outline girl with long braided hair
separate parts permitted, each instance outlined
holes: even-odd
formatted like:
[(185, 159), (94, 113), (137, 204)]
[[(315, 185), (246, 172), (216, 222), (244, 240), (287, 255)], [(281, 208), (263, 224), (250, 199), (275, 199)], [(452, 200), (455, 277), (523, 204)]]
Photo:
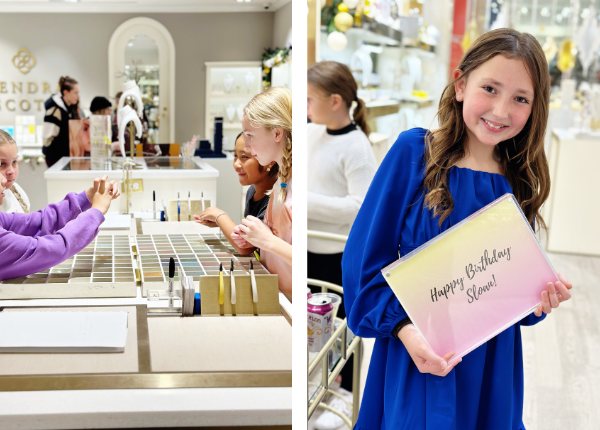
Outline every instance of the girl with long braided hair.
[(255, 96), (245, 107), (242, 122), (242, 127), (245, 137), (245, 144), (261, 165), (266, 166), (276, 162), (279, 166), (278, 179), (273, 188), (263, 223), (257, 217), (249, 216), (236, 226), (231, 236), (240, 248), (260, 248), (261, 263), (271, 272), (278, 274), (279, 290), (291, 301), (292, 297), (292, 131), (292, 99), (290, 90), (283, 87), (273, 87)]

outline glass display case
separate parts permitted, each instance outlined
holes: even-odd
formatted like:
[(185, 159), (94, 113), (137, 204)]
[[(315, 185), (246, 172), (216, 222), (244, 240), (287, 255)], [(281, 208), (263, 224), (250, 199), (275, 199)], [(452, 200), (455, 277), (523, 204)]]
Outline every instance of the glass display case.
[[(172, 157), (146, 157), (140, 165), (141, 168), (152, 170), (202, 170), (202, 167), (197, 164), (192, 158)], [(124, 159), (122, 158), (115, 158), (107, 159), (102, 169), (93, 169), (90, 157), (77, 158), (73, 157), (60, 169), (63, 171), (84, 171), (93, 170), (112, 171), (114, 170), (121, 171)]]

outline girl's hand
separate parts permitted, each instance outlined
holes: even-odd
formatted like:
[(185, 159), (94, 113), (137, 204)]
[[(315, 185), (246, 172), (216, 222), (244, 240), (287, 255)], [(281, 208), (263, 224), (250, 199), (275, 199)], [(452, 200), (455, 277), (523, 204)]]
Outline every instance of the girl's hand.
[(200, 220), (215, 222), (216, 217), (220, 214), (224, 212), (224, 211), (216, 207), (210, 207), (206, 209), (199, 215), (198, 219), (195, 214), (194, 216), (195, 218)]
[(105, 183), (107, 176), (105, 175), (99, 182), (98, 187), (91, 200), (92, 204), (92, 208), (95, 208), (99, 210), (105, 215), (109, 208), (111, 203), (113, 190)]
[[(86, 190), (86, 194), (90, 202), (93, 202), (93, 197), (99, 189), (101, 181), (105, 182), (109, 175), (105, 175), (101, 178), (95, 178), (92, 186)], [(113, 200), (119, 197), (121, 193), (120, 192), (118, 185), (115, 181), (111, 181), (109, 184), (105, 184), (108, 190), (111, 195)]]
[(113, 180), (113, 181), (106, 185), (107, 186), (112, 197), (112, 200), (114, 200), (120, 196), (121, 194), (117, 182)]
[(548, 282), (546, 290), (541, 293), (541, 304), (536, 307), (534, 314), (539, 318), (543, 313), (550, 314), (553, 308), (557, 308), (559, 304), (570, 299), (571, 295), (572, 284), (568, 281), (566, 279), (562, 273), (557, 273), (559, 281), (555, 283)]
[(105, 175), (101, 178), (95, 178), (92, 186), (86, 190), (86, 194), (88, 198), (88, 199), (92, 203), (94, 194), (98, 191), (101, 179), (105, 181), (108, 177), (108, 175)]
[(413, 324), (408, 324), (402, 328), (398, 334), (398, 338), (402, 341), (413, 361), (421, 373), (430, 373), (437, 376), (446, 376), (456, 365), (462, 361), (461, 357), (449, 367), (447, 362), (454, 354), (454, 352), (448, 352), (443, 358), (436, 355), (424, 339), (416, 329)]
[(231, 237), (239, 248), (254, 248), (254, 246), (250, 243), (243, 237), (242, 236), (242, 231), (240, 230), (240, 226), (235, 226), (231, 235)]
[(218, 225), (215, 221), (216, 217), (225, 212), (216, 207), (210, 207), (205, 210), (199, 215), (194, 214), (193, 216), (196, 220), (196, 222), (210, 227), (218, 227)]
[(240, 232), (240, 236), (256, 247), (261, 248), (268, 249), (268, 243), (270, 239), (274, 237), (271, 229), (258, 218), (249, 215), (246, 219), (242, 220), (242, 224), (238, 225)]
[(213, 221), (209, 221), (201, 218), (201, 215), (194, 214), (193, 217), (197, 220), (194, 222), (210, 227), (218, 227), (218, 225), (217, 223)]

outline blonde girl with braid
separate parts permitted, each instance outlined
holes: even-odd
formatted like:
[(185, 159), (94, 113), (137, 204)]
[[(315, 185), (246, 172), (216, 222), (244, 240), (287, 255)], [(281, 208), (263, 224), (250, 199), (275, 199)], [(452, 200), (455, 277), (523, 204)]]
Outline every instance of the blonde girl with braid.
[(249, 216), (239, 225), (235, 227), (231, 237), (241, 248), (251, 248), (255, 247), (260, 249), (261, 263), (272, 273), (278, 274), (280, 291), (291, 301), (292, 297), (292, 139), (292, 98), (290, 89), (275, 86), (255, 96), (244, 109), (244, 115), (242, 119), (242, 127), (245, 137), (245, 145), (250, 148), (252, 154), (263, 167), (275, 162), (280, 166), (278, 179), (273, 188), (263, 222), (257, 218)]
[(30, 203), (26, 193), (16, 182), (19, 173), (18, 156), (18, 149), (16, 144), (12, 137), (4, 131), (0, 129), (0, 173), (7, 179), (5, 194), (3, 201), (0, 205), (0, 212), (11, 213), (30, 213)]

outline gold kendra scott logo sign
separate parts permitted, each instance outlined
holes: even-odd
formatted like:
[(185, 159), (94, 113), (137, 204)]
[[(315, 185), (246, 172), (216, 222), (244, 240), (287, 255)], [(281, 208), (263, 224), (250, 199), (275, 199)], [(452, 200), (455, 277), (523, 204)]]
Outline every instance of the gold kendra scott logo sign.
[(36, 61), (32, 54), (26, 49), (22, 48), (17, 53), (12, 59), (13, 64), (21, 73), (26, 74), (36, 65)]

